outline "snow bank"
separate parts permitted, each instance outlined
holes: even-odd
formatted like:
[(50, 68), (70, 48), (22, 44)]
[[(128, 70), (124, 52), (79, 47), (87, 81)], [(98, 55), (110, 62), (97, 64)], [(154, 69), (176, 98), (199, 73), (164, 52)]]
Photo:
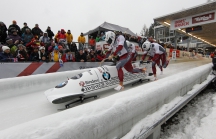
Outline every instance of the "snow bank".
[(184, 95), (191, 90), (194, 85), (203, 82), (207, 77), (210, 72), (212, 64), (208, 64), (183, 72), (177, 74), (151, 83), (145, 84), (141, 86), (135, 87), (129, 90), (101, 99), (69, 109), (59, 113), (54, 114), (38, 119), (19, 125), (7, 129), (0, 132), (0, 138), (9, 139), (31, 139), (38, 138), (45, 139), (49, 138), (56, 139), (62, 138), (85, 139), (98, 139), (103, 138), (108, 139), (117, 137), (121, 137), (127, 133), (133, 126), (148, 115), (158, 110), (161, 106), (170, 102), (175, 98)]
[[(75, 75), (84, 71), (88, 70), (89, 69), (84, 69), (82, 70), (77, 70), (69, 71), (54, 73), (43, 74), (27, 76), (11, 78), (0, 79), (0, 100), (3, 99), (11, 97), (17, 96), (28, 93), (32, 93), (36, 91), (34, 90), (42, 91), (40, 90), (45, 90), (51, 88), (65, 80), (69, 77), (69, 78)], [(20, 91), (15, 91), (18, 90)]]

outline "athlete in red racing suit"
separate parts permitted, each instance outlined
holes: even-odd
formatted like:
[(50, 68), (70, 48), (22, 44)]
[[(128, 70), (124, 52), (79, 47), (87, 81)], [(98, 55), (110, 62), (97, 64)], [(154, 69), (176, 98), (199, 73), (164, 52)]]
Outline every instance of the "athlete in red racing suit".
[[(129, 50), (126, 43), (124, 36), (120, 33), (115, 40), (115, 33), (111, 31), (107, 31), (109, 32), (106, 32), (106, 36), (105, 40), (109, 45), (110, 43), (110, 47), (106, 55), (111, 54), (108, 58), (110, 61), (114, 56), (118, 55), (120, 57), (118, 62), (116, 66), (118, 73), (119, 81), (119, 85), (117, 87), (113, 88), (118, 91), (123, 89), (123, 82), (124, 74), (122, 68), (124, 67), (127, 71), (132, 73), (145, 72), (145, 69), (133, 69), (131, 62), (132, 61), (134, 57), (133, 48)], [(110, 53), (113, 52), (112, 54)]]
[[(152, 55), (153, 54), (151, 59), (152, 63), (152, 69), (154, 76), (154, 80), (157, 80), (156, 71), (156, 66), (155, 66), (156, 64), (159, 65), (160, 68), (163, 69), (161, 68), (166, 68), (169, 62), (170, 61), (166, 59), (166, 52), (164, 48), (160, 45), (157, 43), (156, 43), (152, 40), (151, 40), (152, 38), (150, 37), (149, 41), (150, 41), (153, 43), (148, 42), (148, 41), (143, 43), (143, 46), (142, 46), (145, 51), (151, 51)], [(160, 61), (162, 61), (162, 67), (160, 67)]]

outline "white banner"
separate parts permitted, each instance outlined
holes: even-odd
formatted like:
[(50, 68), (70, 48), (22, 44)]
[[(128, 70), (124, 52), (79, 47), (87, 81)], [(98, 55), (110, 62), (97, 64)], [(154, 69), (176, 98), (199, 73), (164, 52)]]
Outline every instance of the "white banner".
[(190, 27), (195, 26), (211, 23), (216, 22), (216, 10), (212, 11), (211, 11), (200, 14), (195, 15), (186, 17), (180, 19), (172, 20), (171, 23), (170, 28), (171, 30), (175, 30), (177, 29)]
[(174, 49), (172, 52), (172, 60), (176, 60), (176, 51)]

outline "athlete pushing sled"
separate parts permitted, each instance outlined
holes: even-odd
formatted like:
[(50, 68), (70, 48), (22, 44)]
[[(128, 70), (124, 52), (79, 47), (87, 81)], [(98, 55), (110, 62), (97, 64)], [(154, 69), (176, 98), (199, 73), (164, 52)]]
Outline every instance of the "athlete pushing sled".
[(114, 32), (110, 31), (108, 31), (107, 33), (106, 31), (106, 36), (105, 41), (110, 45), (109, 48), (109, 49), (106, 55), (107, 56), (109, 55), (108, 59), (111, 60), (114, 56), (118, 55), (119, 56), (119, 60), (116, 66), (117, 72), (118, 72), (119, 84), (118, 86), (114, 88), (115, 90), (119, 91), (123, 89), (124, 89), (123, 82), (124, 74), (122, 68), (124, 67), (128, 72), (133, 73), (145, 72), (146, 71), (145, 67), (144, 69), (133, 69), (132, 64), (132, 60), (134, 59), (135, 51), (133, 45), (129, 45), (131, 46), (130, 49), (128, 47), (125, 39), (121, 32), (117, 32), (116, 35)]
[[(154, 76), (154, 80), (157, 80), (156, 69), (156, 64), (158, 65), (162, 72), (162, 69), (167, 67), (169, 63), (170, 59), (167, 59), (166, 56), (166, 52), (164, 48), (159, 44), (155, 42), (154, 41), (152, 37), (148, 37), (150, 38), (145, 42), (143, 43), (142, 47), (144, 51), (144, 54), (142, 59), (144, 59), (145, 55), (149, 53), (150, 53), (150, 59), (148, 59), (152, 61), (152, 69)], [(161, 60), (162, 64), (161, 66), (160, 62)]]

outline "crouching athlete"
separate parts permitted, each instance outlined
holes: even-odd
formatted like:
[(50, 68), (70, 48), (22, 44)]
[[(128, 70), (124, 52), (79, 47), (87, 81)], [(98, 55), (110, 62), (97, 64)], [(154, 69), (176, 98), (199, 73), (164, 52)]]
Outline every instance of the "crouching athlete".
[(118, 55), (119, 56), (119, 60), (116, 66), (118, 74), (119, 80), (119, 85), (113, 89), (119, 91), (123, 89), (124, 89), (123, 82), (124, 74), (122, 68), (124, 67), (128, 72), (133, 73), (145, 72), (146, 69), (133, 69), (132, 64), (133, 63), (131, 63), (134, 57), (134, 52), (136, 51), (131, 51), (134, 49), (129, 50), (127, 46), (127, 44), (124, 37), (121, 32), (116, 33), (118, 34), (113, 33), (115, 32), (110, 31), (106, 32), (106, 36), (105, 40), (110, 46), (108, 51), (106, 54), (107, 57), (109, 55), (108, 59), (111, 60), (114, 56)]
[(169, 62), (170, 59), (167, 60), (166, 57), (166, 52), (164, 48), (160, 45), (157, 43), (146, 41), (145, 43), (144, 41), (142, 48), (146, 51), (152, 51), (153, 55), (154, 54), (151, 60), (152, 62), (152, 69), (154, 76), (154, 80), (157, 80), (156, 71), (156, 65), (155, 67), (156, 63), (158, 65), (161, 65), (159, 64), (161, 59), (162, 63), (162, 68), (166, 68), (168, 66)]

